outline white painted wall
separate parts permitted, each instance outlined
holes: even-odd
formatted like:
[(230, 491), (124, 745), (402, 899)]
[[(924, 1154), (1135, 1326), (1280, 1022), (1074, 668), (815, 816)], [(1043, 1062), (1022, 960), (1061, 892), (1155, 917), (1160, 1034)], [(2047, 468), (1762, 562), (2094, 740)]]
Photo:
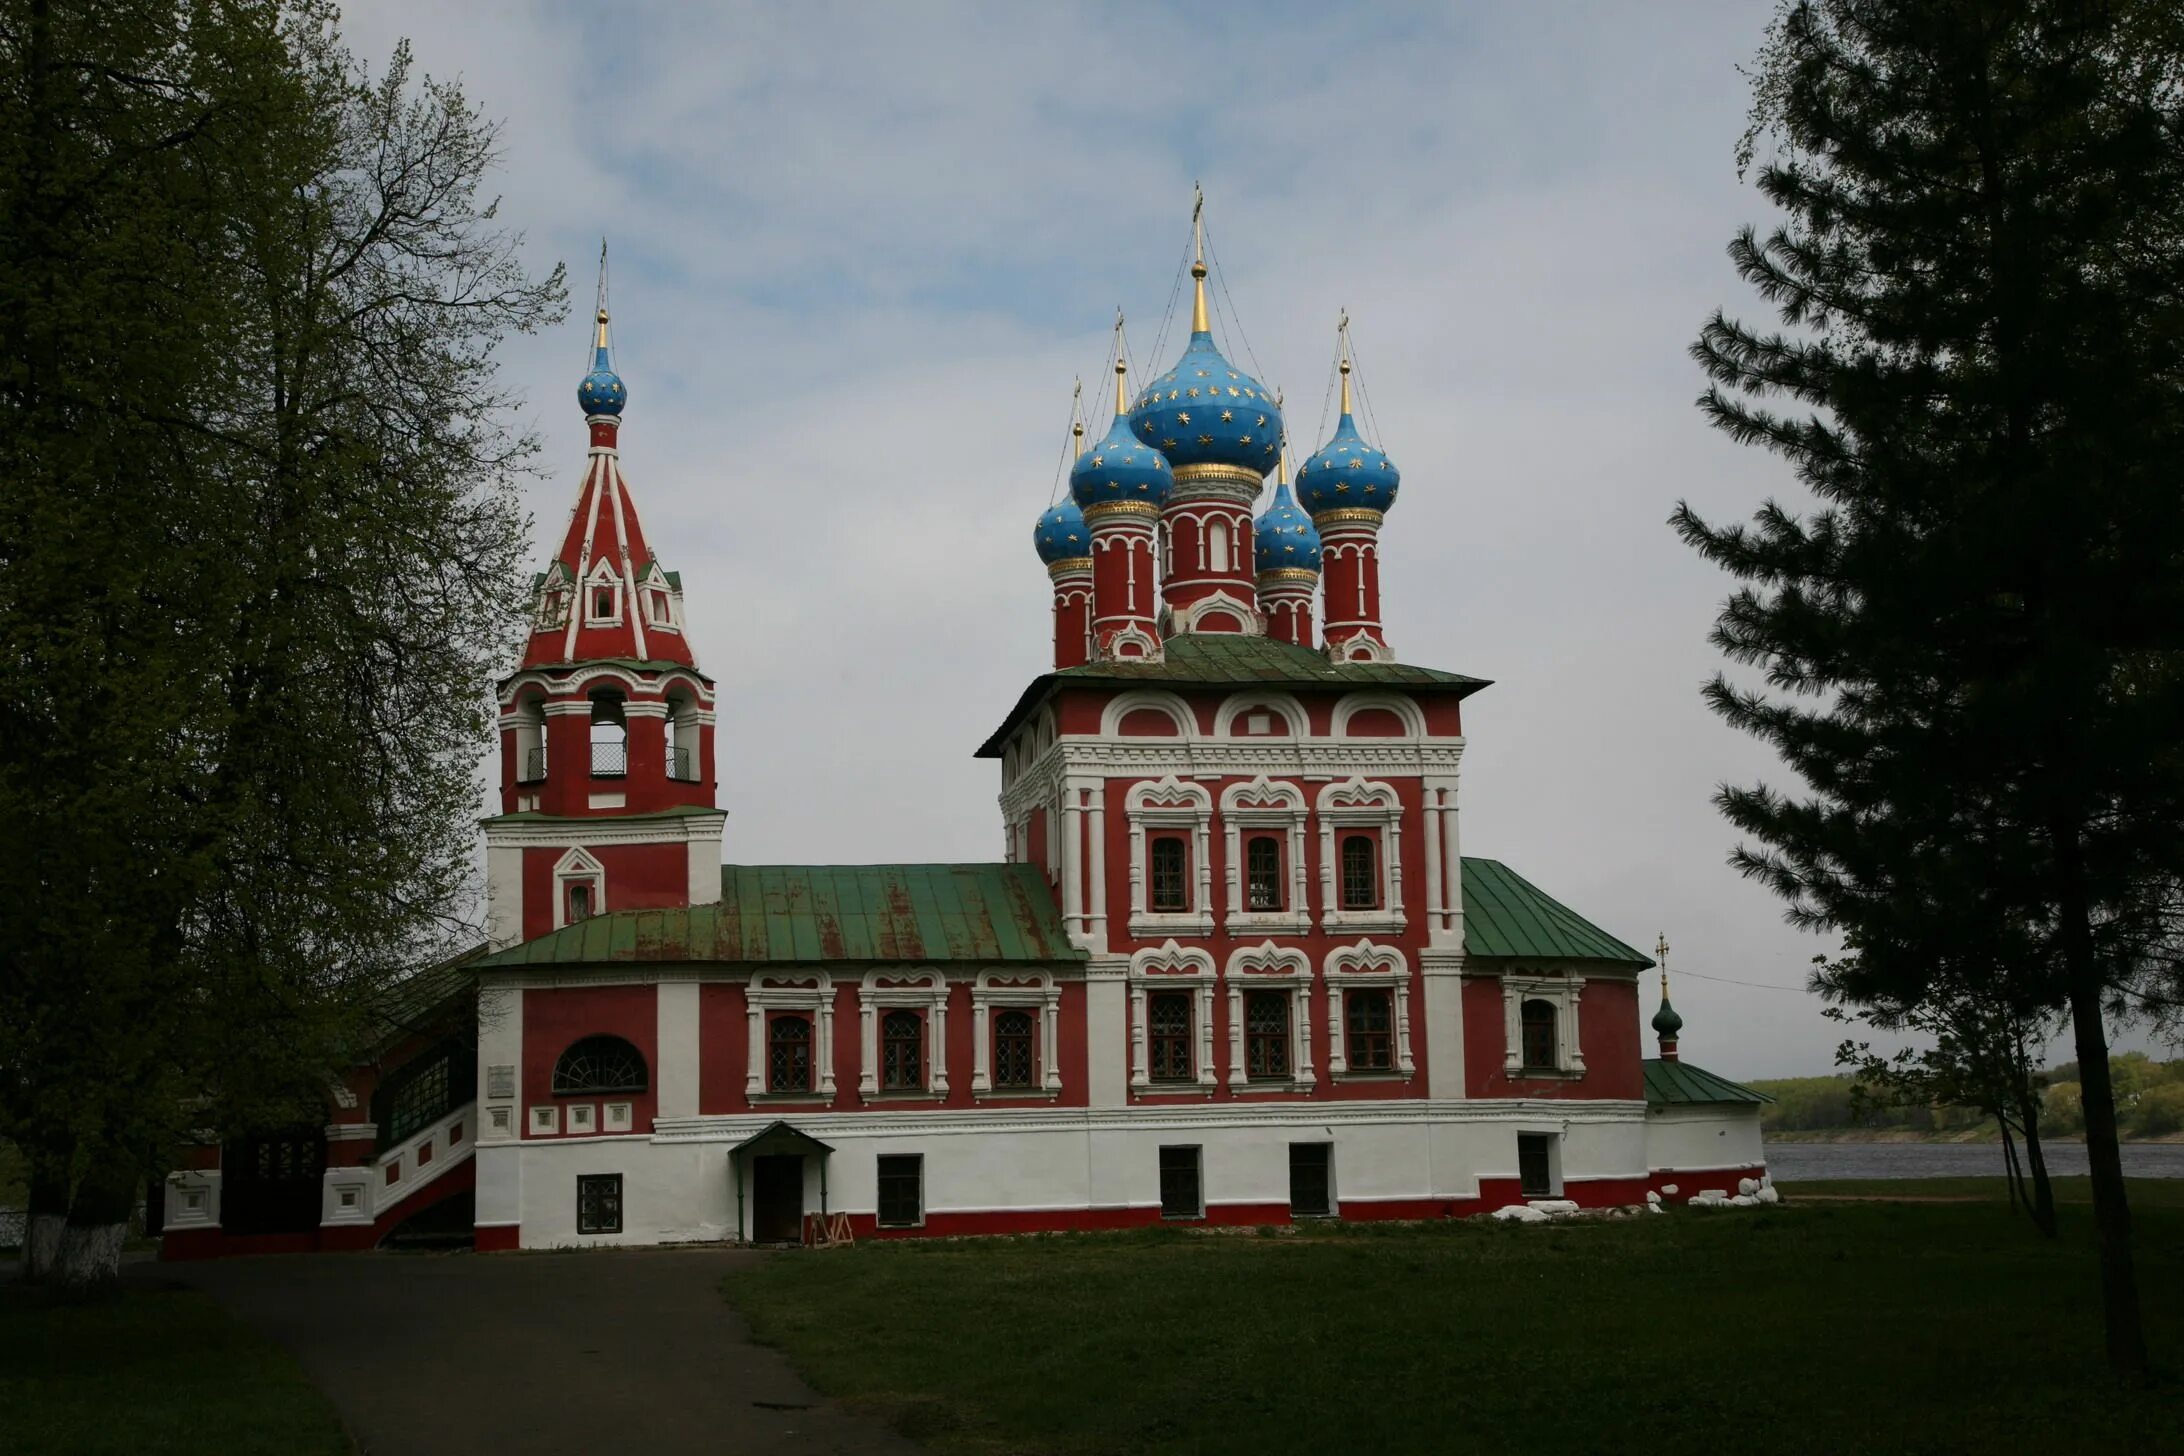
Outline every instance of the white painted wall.
[(1765, 1162), (1758, 1106), (1752, 1103), (1653, 1108), (1646, 1119), (1645, 1156), (1650, 1169), (1689, 1172), (1747, 1167)]

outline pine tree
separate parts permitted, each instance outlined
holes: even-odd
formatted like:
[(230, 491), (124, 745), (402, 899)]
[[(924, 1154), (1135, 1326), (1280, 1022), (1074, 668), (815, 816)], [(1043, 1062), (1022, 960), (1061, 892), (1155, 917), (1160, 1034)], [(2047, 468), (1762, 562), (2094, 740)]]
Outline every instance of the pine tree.
[(1715, 527), (1682, 506), (1673, 521), (1690, 545), (1740, 579), (1712, 637), (1732, 662), (1761, 669), (1765, 686), (1716, 677), (1707, 697), (1727, 721), (1770, 742), (1805, 783), (1802, 797), (1761, 786), (1723, 789), (1718, 803), (1750, 841), (1732, 861), (1786, 898), (1792, 923), (1845, 935), (1858, 962), (1833, 988), (1856, 1001), (1913, 1009), (1959, 974), (2006, 979), (2001, 1005), (2068, 1007), (2082, 1071), (2110, 1360), (2127, 1377), (2145, 1369), (2103, 1013), (2143, 967), (2147, 911), (2184, 856), (2184, 498), (2175, 472), (2184, 442), (2184, 22), (2169, 4), (2126, 0), (1814, 0), (1784, 5), (1754, 72), (1755, 106), (1741, 161), (1768, 147), (1757, 185), (1789, 219), (1763, 239), (1747, 228), (1729, 249), (1737, 272), (1780, 312), (1786, 329), (1766, 334), (1715, 314), (1693, 350), (1712, 380), (1701, 407), (1731, 437), (1784, 455), (1815, 500), (1809, 510), (1770, 501), (1749, 525)]
[(46, 1232), (65, 1198), (67, 1234), (26, 1242), (77, 1281), (109, 1280), (130, 1202), (190, 1134), (316, 1118), (376, 991), (444, 952), (467, 912), (475, 765), (488, 737), (489, 687), (518, 632), (524, 523), (512, 487), (531, 450), (493, 376), (497, 342), (559, 316), (562, 277), (529, 278), (480, 189), (496, 139), (454, 88), (413, 79), (406, 50), (373, 79), (339, 45), (329, 7), (311, 0), (154, 4), (0, 0), (0, 87), (25, 125), (0, 130), (0, 327), (22, 346), (1, 362), (0, 697), (0, 811), (15, 851), (0, 858), (0, 1123), (31, 1161), (35, 1220)]

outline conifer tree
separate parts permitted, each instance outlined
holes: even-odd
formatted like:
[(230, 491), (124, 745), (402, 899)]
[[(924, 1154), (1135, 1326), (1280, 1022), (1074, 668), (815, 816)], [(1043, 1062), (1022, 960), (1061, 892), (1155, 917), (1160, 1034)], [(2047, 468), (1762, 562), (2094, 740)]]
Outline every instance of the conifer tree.
[(2005, 980), (2000, 1005), (2067, 1007), (2082, 1071), (2109, 1359), (2127, 1377), (2145, 1370), (2104, 1017), (2146, 962), (2145, 918), (2184, 854), (2184, 489), (2184, 20), (2166, 0), (1813, 0), (1783, 6), (1756, 67), (1753, 123), (1740, 156), (1787, 221), (1764, 237), (1747, 228), (1729, 248), (1736, 270), (1783, 318), (1778, 333), (1713, 316), (1693, 350), (1713, 381), (1700, 403), (1719, 429), (1790, 460), (1812, 503), (1767, 503), (1750, 524), (1714, 526), (1682, 506), (1673, 523), (1693, 547), (1739, 579), (1712, 637), (1732, 662), (1761, 670), (1765, 684), (1719, 676), (1706, 691), (1718, 713), (1776, 747), (1805, 788), (1725, 787), (1718, 803), (1749, 840), (1732, 861), (1786, 898), (1792, 923), (1842, 934), (1858, 954), (1832, 992), (1902, 1013), (1967, 976)]
[(0, 93), (22, 125), (0, 128), (0, 327), (14, 344), (0, 364), (0, 817), (12, 839), (0, 866), (0, 1131), (22, 1144), (34, 1175), (30, 1259), (83, 1283), (111, 1279), (127, 1209), (186, 1136), (323, 1119), (326, 1080), (343, 1066), (376, 993), (449, 948), (467, 910), (476, 762), (489, 735), (489, 691), (518, 631), (524, 526), (512, 485), (532, 449), (494, 378), (497, 343), (559, 316), (562, 276), (529, 277), (481, 189), (496, 137), (453, 87), (416, 80), (404, 50), (375, 78), (347, 54), (319, 0), (141, 3), (0, 0)]

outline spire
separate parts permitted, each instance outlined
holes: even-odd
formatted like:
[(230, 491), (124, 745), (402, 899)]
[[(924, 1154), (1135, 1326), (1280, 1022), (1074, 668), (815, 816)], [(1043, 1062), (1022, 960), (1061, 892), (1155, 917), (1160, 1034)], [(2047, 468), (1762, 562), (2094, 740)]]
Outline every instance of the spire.
[[(603, 238), (596, 301), (596, 329), (591, 370), (579, 384), (578, 399), (588, 418), (601, 419), (618, 418), (627, 404), (627, 390), (612, 364), (609, 330), (607, 252)], [(601, 442), (610, 446), (614, 443), (611, 433)]]
[(1683, 1024), (1681, 1016), (1673, 1009), (1669, 999), (1666, 959), (1670, 948), (1663, 932), (1658, 939), (1655, 950), (1660, 969), (1661, 993), (1660, 1005), (1650, 1023), (1659, 1037), (1661, 1059), (1667, 1061), (1678, 1061), (1678, 1037)]
[(1082, 385), (1081, 378), (1073, 381), (1072, 416), (1072, 431), (1074, 451), (1073, 459), (1081, 459), (1084, 452), (1086, 431), (1081, 410)]
[(1338, 342), (1340, 385), (1340, 416), (1349, 417), (1352, 413), (1352, 401), (1350, 377), (1352, 370), (1347, 336), (1348, 324), (1346, 309), (1341, 312), (1338, 324)]
[(1191, 269), (1194, 285), (1194, 297), (1192, 330), (1195, 335), (1210, 333), (1206, 288), (1207, 269), (1204, 258), (1202, 219), (1203, 201), (1203, 190), (1194, 184), (1194, 207), (1193, 211), (1194, 259)]

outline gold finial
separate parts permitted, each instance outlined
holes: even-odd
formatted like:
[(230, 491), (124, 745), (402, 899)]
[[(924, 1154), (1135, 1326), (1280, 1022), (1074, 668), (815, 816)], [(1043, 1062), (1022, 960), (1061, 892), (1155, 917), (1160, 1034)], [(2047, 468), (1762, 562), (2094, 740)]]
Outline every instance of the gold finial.
[(1081, 458), (1085, 447), (1084, 438), (1086, 432), (1080, 409), (1082, 390), (1082, 381), (1079, 377), (1073, 381), (1072, 412), (1072, 430), (1075, 458)]
[(1194, 184), (1193, 230), (1194, 234), (1194, 259), (1191, 270), (1194, 283), (1193, 333), (1209, 333), (1210, 329), (1205, 282), (1207, 271), (1204, 257), (1202, 221), (1203, 189)]
[(1347, 344), (1348, 316), (1345, 308), (1340, 314), (1338, 324), (1339, 371), (1341, 378), (1340, 415), (1347, 416), (1352, 413), (1352, 403), (1350, 378), (1352, 367)]
[(1120, 416), (1127, 413), (1126, 383), (1127, 367), (1123, 346), (1124, 315), (1118, 307), (1115, 324), (1116, 348), (1114, 369), (1116, 375), (1115, 388), (1116, 414)]
[(1659, 936), (1655, 950), (1660, 969), (1661, 990), (1664, 1000), (1668, 994), (1668, 980), (1666, 966), (1666, 960), (1670, 947), (1663, 931)]
[(604, 349), (608, 347), (608, 336), (609, 314), (605, 308), (600, 308), (596, 314), (597, 328), (595, 348)]

